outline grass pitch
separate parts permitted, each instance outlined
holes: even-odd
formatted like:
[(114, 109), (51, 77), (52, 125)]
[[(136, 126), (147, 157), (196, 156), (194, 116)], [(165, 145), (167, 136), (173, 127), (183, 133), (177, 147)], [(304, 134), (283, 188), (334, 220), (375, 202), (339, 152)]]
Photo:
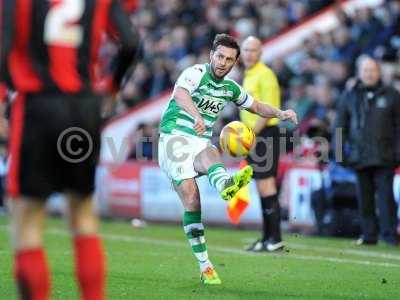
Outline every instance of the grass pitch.
[[(245, 231), (211, 228), (206, 228), (206, 236), (210, 258), (214, 264), (223, 282), (222, 286), (204, 286), (200, 283), (197, 263), (186, 240), (181, 226), (165, 225), (150, 225), (143, 229), (133, 229), (128, 222), (111, 222), (103, 221), (101, 227), (107, 254), (108, 275), (107, 294), (109, 299), (238, 299), (242, 300), (255, 299), (302, 299), (306, 300), (327, 299), (400, 299), (400, 249), (381, 245), (374, 247), (353, 247), (350, 240), (303, 237), (299, 235), (286, 235), (285, 239), (288, 244), (287, 250), (279, 254), (254, 254), (243, 251), (243, 247), (259, 234), (254, 231)], [(70, 241), (63, 222), (57, 219), (51, 219), (48, 223), (45, 239), (52, 272), (52, 299), (78, 299), (78, 294), (73, 275), (73, 266)], [(12, 255), (10, 249), (7, 218), (1, 217), (0, 222), (0, 299), (17, 299), (12, 274)]]

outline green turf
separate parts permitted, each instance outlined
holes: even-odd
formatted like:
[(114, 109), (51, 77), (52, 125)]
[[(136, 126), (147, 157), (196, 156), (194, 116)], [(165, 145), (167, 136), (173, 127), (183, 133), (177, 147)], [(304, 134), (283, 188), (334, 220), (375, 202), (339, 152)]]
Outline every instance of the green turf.
[[(104, 234), (108, 260), (108, 278), (107, 293), (109, 299), (288, 299), (302, 299), (306, 300), (321, 299), (400, 299), (400, 250), (381, 245), (374, 247), (357, 247), (351, 245), (350, 240), (344, 239), (328, 239), (304, 237), (299, 235), (289, 235), (284, 238), (289, 243), (288, 250), (278, 255), (264, 254), (251, 254), (241, 251), (246, 243), (257, 236), (257, 232), (210, 228), (206, 228), (206, 238), (208, 243), (210, 256), (223, 282), (221, 286), (202, 286), (199, 281), (198, 267), (180, 226), (164, 225), (150, 225), (143, 229), (133, 229), (128, 222), (102, 222), (102, 233)], [(62, 222), (58, 220), (49, 220), (45, 241), (50, 259), (53, 288), (52, 293), (53, 299), (76, 299), (78, 294), (73, 276), (70, 242)], [(9, 220), (0, 217), (0, 299), (15, 299), (16, 295), (11, 273), (12, 259), (6, 225)]]

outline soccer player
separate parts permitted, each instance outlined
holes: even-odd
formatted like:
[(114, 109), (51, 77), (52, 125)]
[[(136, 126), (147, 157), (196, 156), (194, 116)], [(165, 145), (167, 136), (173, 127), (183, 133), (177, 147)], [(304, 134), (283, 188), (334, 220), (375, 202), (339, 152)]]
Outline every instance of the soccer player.
[(121, 45), (115, 60), (111, 87), (117, 89), (136, 52), (138, 37), (117, 0), (51, 0), (47, 1), (16, 0), (0, 2), (2, 12), (0, 81), (6, 82), (18, 95), (12, 105), (10, 148), (11, 161), (8, 177), (8, 190), (15, 265), (15, 277), (21, 299), (50, 299), (50, 276), (43, 244), (43, 227), (46, 216), (45, 201), (53, 191), (64, 192), (68, 200), (68, 219), (74, 247), (76, 275), (82, 299), (103, 299), (105, 291), (105, 262), (101, 240), (98, 236), (98, 226), (92, 203), (92, 194), (94, 187), (94, 174), (98, 158), (100, 134), (100, 113), (101, 97), (93, 93), (95, 63), (102, 36), (109, 26), (113, 37), (117, 37)]
[(213, 126), (219, 114), (228, 102), (232, 102), (241, 108), (268, 118), (276, 117), (283, 120), (289, 119), (296, 123), (296, 115), (292, 110), (282, 111), (266, 104), (256, 101), (239, 86), (235, 81), (225, 78), (237, 61), (240, 54), (240, 47), (233, 37), (226, 34), (217, 34), (214, 40), (210, 54), (210, 63), (194, 65), (184, 70), (177, 80), (170, 102), (163, 115), (160, 123), (159, 162), (161, 169), (167, 174), (182, 202), (184, 209), (183, 223), (185, 234), (198, 261), (200, 267), (201, 281), (205, 284), (221, 284), (221, 281), (208, 256), (204, 232), (204, 227), (201, 221), (201, 205), (198, 187), (194, 178), (207, 174), (210, 183), (218, 192), (223, 200), (229, 200), (236, 194), (238, 190), (249, 183), (253, 172), (250, 166), (242, 169), (232, 176), (228, 174), (218, 151), (210, 142)]
[[(261, 138), (257, 143), (253, 152), (249, 155), (248, 160), (249, 164), (254, 167), (254, 177), (261, 202), (262, 216), (263, 220), (262, 237), (250, 245), (246, 250), (255, 252), (266, 251), (277, 251), (283, 249), (284, 245), (281, 237), (280, 216), (280, 208), (277, 190), (276, 181), (279, 159), (279, 130), (277, 125), (279, 120), (275, 118), (263, 118), (250, 112), (244, 110), (240, 112), (241, 121), (254, 130), (255, 135)], [(251, 36), (242, 41), (242, 60), (246, 70), (245, 71), (243, 82), (243, 88), (258, 100), (277, 108), (280, 108), (280, 90), (278, 81), (273, 71), (269, 68), (260, 60), (262, 52), (262, 44), (260, 40), (255, 37)], [(270, 148), (268, 142), (271, 141)]]

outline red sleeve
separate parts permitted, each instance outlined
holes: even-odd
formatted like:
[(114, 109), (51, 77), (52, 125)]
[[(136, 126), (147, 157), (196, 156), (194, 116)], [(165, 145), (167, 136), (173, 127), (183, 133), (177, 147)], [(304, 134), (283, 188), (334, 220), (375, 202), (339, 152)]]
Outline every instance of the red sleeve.
[(122, 5), (125, 11), (129, 13), (131, 13), (133, 12), (137, 9), (139, 5), (139, 1), (137, 0), (123, 0), (122, 3)]
[(7, 88), (5, 84), (1, 83), (0, 84), (0, 102), (5, 102), (7, 94)]

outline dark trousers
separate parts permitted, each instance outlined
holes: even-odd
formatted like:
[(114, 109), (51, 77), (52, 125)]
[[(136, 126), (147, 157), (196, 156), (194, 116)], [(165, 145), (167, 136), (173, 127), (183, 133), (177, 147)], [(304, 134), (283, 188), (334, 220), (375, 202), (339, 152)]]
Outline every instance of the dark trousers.
[[(397, 241), (396, 233), (397, 221), (397, 205), (394, 198), (393, 188), (394, 172), (394, 168), (375, 167), (371, 167), (359, 170), (356, 170), (358, 182), (357, 192), (359, 209), (361, 220), (361, 227), (364, 240), (371, 241), (377, 241), (378, 237), (378, 219), (379, 217), (379, 229), (381, 237), (383, 240), (389, 243), (396, 243)], [(377, 217), (376, 210), (378, 210), (378, 218)]]

